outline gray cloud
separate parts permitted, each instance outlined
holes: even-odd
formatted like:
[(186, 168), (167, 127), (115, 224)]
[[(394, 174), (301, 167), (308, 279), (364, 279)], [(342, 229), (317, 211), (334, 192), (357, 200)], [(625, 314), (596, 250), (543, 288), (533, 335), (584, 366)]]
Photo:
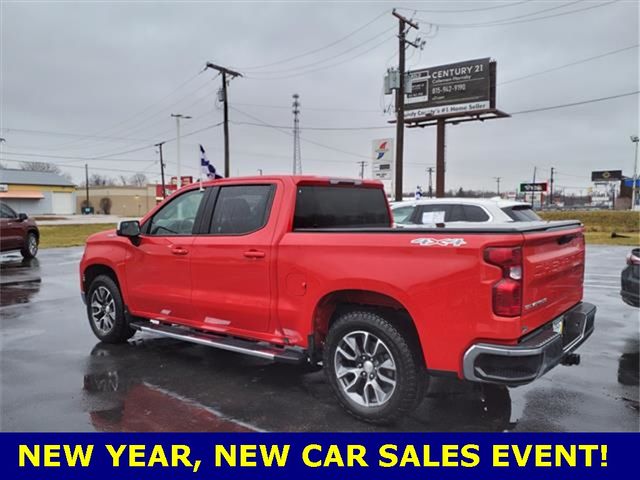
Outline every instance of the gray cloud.
[[(7, 159), (34, 159), (17, 153), (50, 155), (49, 160), (61, 164), (80, 181), (83, 159), (64, 159), (51, 156), (92, 157), (131, 150), (175, 136), (172, 111), (194, 116), (183, 124), (185, 133), (219, 122), (223, 115), (214, 98), (221, 80), (208, 70), (165, 99), (166, 94), (197, 73), (207, 61), (240, 68), (270, 63), (328, 44), (394, 6), (410, 9), (466, 9), (497, 5), (489, 2), (300, 3), (182, 2), (161, 3), (109, 2), (2, 2), (2, 115), (3, 157)], [(501, 176), (507, 189), (530, 177), (535, 165), (544, 179), (552, 165), (559, 169), (558, 185), (587, 187), (592, 169), (619, 168), (631, 176), (633, 149), (628, 135), (638, 133), (638, 96), (447, 128), (447, 187), (491, 188), (494, 176)], [(390, 12), (342, 43), (316, 54), (263, 69), (276, 77), (296, 72), (276, 72), (328, 59), (318, 67), (351, 58), (381, 42), (379, 48), (337, 66), (301, 76), (271, 79), (247, 68), (247, 78), (233, 80), (229, 89), (233, 122), (255, 122), (238, 109), (273, 125), (292, 125), (291, 93), (301, 95), (303, 138), (368, 157), (373, 139), (395, 136), (393, 128), (370, 131), (304, 131), (304, 126), (356, 126), (385, 125), (389, 117), (381, 111), (391, 100), (381, 95), (384, 70), (396, 62), (397, 41), (392, 37), (396, 23)], [(440, 28), (422, 52), (409, 52), (409, 65), (419, 67), (489, 56), (498, 61), (498, 82), (504, 81), (638, 43), (638, 2), (621, 1), (602, 7), (539, 21), (481, 28)], [(573, 102), (638, 90), (638, 49), (634, 49), (546, 74), (498, 86), (498, 107), (508, 112)], [(232, 174), (287, 173), (291, 170), (292, 137), (274, 129), (235, 124), (231, 126)], [(468, 24), (508, 18), (565, 4), (569, 6), (546, 15), (596, 4), (533, 1), (503, 8), (465, 13), (417, 13), (424, 32), (428, 22)], [(435, 129), (406, 131), (406, 186), (426, 183), (425, 166), (435, 164)], [(359, 158), (302, 142), (304, 173), (357, 176)], [(183, 172), (197, 174), (197, 143), (202, 143), (219, 169), (222, 165), (222, 129), (214, 128), (183, 139)], [(145, 171), (155, 180), (158, 169), (154, 148), (114, 156), (127, 161), (89, 160), (93, 172), (105, 168)], [(65, 137), (22, 132), (16, 129), (62, 132), (135, 139), (131, 141)], [(175, 172), (175, 145), (169, 142), (166, 149), (169, 173)], [(342, 52), (373, 37), (372, 42), (340, 57)], [(322, 108), (366, 110), (362, 111), (327, 111)], [(282, 109), (238, 104), (277, 105)], [(121, 123), (152, 104), (149, 110)]]

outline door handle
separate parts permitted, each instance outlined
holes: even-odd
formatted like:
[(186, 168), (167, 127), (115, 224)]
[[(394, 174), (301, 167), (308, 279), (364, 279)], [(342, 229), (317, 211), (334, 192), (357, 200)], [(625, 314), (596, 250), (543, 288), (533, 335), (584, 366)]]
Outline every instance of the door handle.
[(265, 253), (261, 251), (255, 250), (251, 250), (244, 252), (243, 255), (248, 258), (255, 258), (255, 259), (259, 258), (263, 258), (265, 257)]
[(170, 251), (175, 255), (187, 255), (189, 251), (181, 247), (175, 247)]

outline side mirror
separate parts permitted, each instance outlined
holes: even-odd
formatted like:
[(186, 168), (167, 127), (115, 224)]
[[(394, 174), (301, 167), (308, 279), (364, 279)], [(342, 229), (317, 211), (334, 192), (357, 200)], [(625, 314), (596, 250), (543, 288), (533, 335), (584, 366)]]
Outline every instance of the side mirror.
[(135, 220), (130, 221), (120, 221), (117, 228), (116, 232), (118, 236), (129, 237), (127, 238), (133, 239), (139, 237), (141, 232), (140, 227), (139, 221)]
[(21, 223), (22, 222), (28, 219), (28, 215), (25, 213), (19, 213), (18, 215), (18, 219)]

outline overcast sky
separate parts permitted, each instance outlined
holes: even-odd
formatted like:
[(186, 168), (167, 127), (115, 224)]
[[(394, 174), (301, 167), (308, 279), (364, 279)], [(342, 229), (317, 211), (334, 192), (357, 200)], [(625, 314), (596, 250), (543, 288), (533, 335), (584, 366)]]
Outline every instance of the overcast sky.
[[(497, 107), (510, 113), (638, 91), (639, 10), (637, 1), (373, 2), (11, 2), (1, 1), (1, 137), (5, 137), (0, 161), (14, 168), (18, 159), (56, 162), (79, 183), (86, 160), (91, 171), (116, 176), (144, 172), (154, 182), (160, 175), (154, 143), (166, 140), (165, 156), (169, 176), (176, 171), (175, 122), (169, 113), (180, 113), (194, 117), (183, 122), (183, 135), (221, 122), (222, 111), (215, 97), (221, 81), (211, 70), (198, 74), (207, 60), (237, 69), (246, 76), (230, 82), (231, 174), (288, 173), (292, 170), (291, 94), (300, 94), (303, 172), (356, 177), (360, 161), (370, 159), (372, 139), (396, 136), (394, 127), (375, 130), (308, 130), (304, 127), (384, 127), (391, 117), (383, 111), (392, 98), (383, 96), (382, 83), (386, 68), (397, 64), (397, 20), (390, 14), (393, 7), (418, 21), (421, 36), (429, 35), (424, 51), (408, 51), (408, 67), (417, 68), (489, 56), (497, 61)], [(634, 151), (629, 136), (638, 133), (638, 94), (595, 103), (447, 127), (447, 188), (493, 188), (498, 175), (505, 190), (531, 178), (535, 166), (539, 168), (538, 179), (547, 179), (551, 165), (558, 170), (557, 185), (576, 191), (589, 185), (590, 170), (619, 169), (631, 177)], [(405, 192), (426, 183), (426, 166), (435, 165), (435, 128), (407, 130), (405, 137)], [(182, 173), (198, 175), (198, 143), (202, 143), (219, 171), (223, 168), (223, 129), (217, 126), (182, 139)], [(511, 82), (515, 79), (626, 48), (618, 53)], [(287, 126), (285, 131), (241, 123), (245, 122)]]

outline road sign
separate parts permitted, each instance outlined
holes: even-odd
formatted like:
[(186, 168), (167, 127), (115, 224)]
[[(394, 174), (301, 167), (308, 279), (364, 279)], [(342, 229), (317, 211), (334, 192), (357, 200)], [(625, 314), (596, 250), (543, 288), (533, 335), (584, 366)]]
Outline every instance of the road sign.
[[(624, 181), (624, 185), (627, 187), (633, 187), (634, 182), (633, 179), (625, 179)], [(636, 187), (640, 187), (640, 178), (638, 179), (636, 179), (635, 183)]]
[(490, 57), (416, 70), (408, 72), (411, 82), (410, 87), (407, 91), (404, 107), (406, 120), (415, 121), (422, 118), (456, 114), (460, 114), (492, 108), (492, 91), (495, 92), (495, 76), (491, 74)]
[(594, 182), (600, 182), (617, 181), (622, 179), (622, 170), (608, 170), (606, 171), (592, 171), (591, 176), (591, 180)]
[(546, 182), (544, 183), (521, 183), (520, 186), (520, 192), (546, 192), (547, 190), (547, 184)]
[(380, 180), (393, 180), (394, 162), (394, 157), (393, 138), (374, 140), (372, 146), (372, 178)]

